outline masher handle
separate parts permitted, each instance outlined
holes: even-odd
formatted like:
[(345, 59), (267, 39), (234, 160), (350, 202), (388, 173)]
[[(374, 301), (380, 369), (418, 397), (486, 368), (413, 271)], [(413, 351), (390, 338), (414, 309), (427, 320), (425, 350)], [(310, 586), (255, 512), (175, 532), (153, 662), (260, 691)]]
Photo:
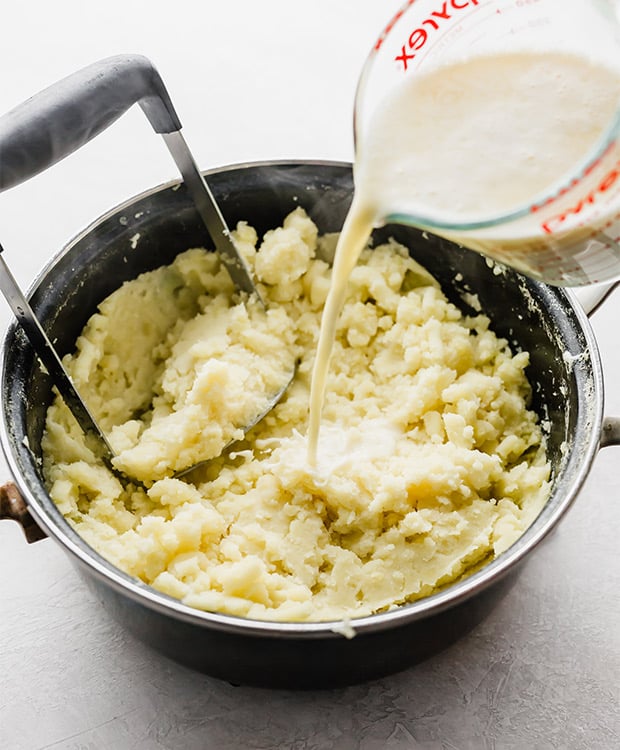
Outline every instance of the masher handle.
[(18, 185), (74, 152), (108, 127), (134, 104), (139, 103), (156, 132), (162, 134), (174, 132), (182, 127), (159, 73), (147, 58), (139, 55), (119, 55), (96, 62), (41, 91), (0, 118), (0, 191)]
[(74, 152), (108, 127), (134, 104), (139, 103), (155, 131), (162, 135), (171, 154), (177, 165), (196, 208), (203, 221), (224, 264), (237, 288), (261, 299), (246, 261), (240, 254), (222, 214), (180, 131), (181, 124), (162, 79), (150, 60), (140, 55), (119, 55), (97, 62), (50, 86), (0, 118), (0, 192), (25, 181)]

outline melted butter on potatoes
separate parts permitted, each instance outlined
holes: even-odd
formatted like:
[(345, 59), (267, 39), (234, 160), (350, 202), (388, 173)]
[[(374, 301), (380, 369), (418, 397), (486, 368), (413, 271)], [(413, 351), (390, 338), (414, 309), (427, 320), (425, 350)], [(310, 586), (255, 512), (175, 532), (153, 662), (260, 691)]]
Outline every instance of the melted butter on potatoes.
[[(106, 299), (88, 323), (66, 365), (93, 412), (110, 435), (121, 468), (145, 482), (149, 490), (123, 486), (92, 453), (64, 403), (57, 399), (49, 409), (44, 440), (44, 469), (50, 493), (66, 518), (92, 547), (125, 572), (194, 607), (261, 619), (299, 621), (349, 619), (424, 597), (454, 581), (508, 548), (537, 516), (549, 493), (549, 467), (537, 416), (528, 409), (527, 352), (515, 353), (491, 331), (487, 316), (466, 317), (444, 297), (436, 281), (395, 242), (365, 252), (351, 276), (347, 301), (340, 319), (326, 396), (316, 471), (307, 466), (305, 437), (311, 370), (330, 270), (317, 251), (323, 241), (302, 209), (298, 209), (259, 243), (253, 228), (240, 223), (234, 236), (255, 272), (268, 309), (238, 299), (216, 255), (195, 248), (180, 255), (171, 266), (139, 276)], [(267, 391), (298, 360), (297, 378), (276, 408), (229, 454), (218, 456), (225, 445), (236, 437), (260, 394)], [(215, 455), (208, 465), (183, 479), (171, 478), (175, 469)]]

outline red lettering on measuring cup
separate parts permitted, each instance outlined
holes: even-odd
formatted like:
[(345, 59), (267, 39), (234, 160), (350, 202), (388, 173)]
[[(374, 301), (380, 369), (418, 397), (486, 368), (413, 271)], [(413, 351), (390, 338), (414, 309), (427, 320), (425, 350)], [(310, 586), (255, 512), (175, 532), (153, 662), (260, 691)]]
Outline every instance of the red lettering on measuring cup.
[(401, 54), (395, 57), (395, 61), (401, 61), (403, 64), (405, 70), (407, 70), (409, 60), (413, 60), (415, 58), (415, 54), (407, 54), (404, 44), (401, 51)]
[(535, 213), (555, 202), (569, 192), (584, 179), (594, 172), (604, 161), (615, 148), (615, 143), (611, 142), (604, 151), (604, 152), (589, 164), (578, 177), (574, 178), (571, 182), (558, 191), (558, 192), (541, 203), (532, 205), (530, 212)]
[(599, 192), (605, 192), (611, 188), (615, 183), (620, 175), (619, 169), (615, 169), (606, 176), (599, 186)]
[(440, 11), (435, 11), (431, 12), (430, 16), (431, 17), (423, 21), (423, 24), (429, 24), (435, 29), (439, 29), (439, 25), (434, 19), (436, 18), (449, 20), (452, 17), (447, 13), (448, 6), (448, 2), (449, 1), (445, 0)]
[(554, 195), (541, 203), (532, 205), (530, 212), (535, 213), (555, 202), (560, 198), (565, 195), (573, 189), (579, 183), (580, 179), (573, 179), (569, 184), (560, 190)]
[(413, 50), (417, 50), (421, 48), (426, 42), (428, 36), (427, 32), (423, 29), (415, 29), (410, 36), (408, 42), (409, 48)]
[(548, 219), (542, 224), (542, 230), (548, 234), (551, 234), (559, 229), (562, 224), (570, 217), (580, 215), (586, 207), (593, 205), (600, 194), (605, 193), (613, 187), (620, 177), (620, 162), (618, 162), (614, 168), (603, 177), (596, 187), (585, 196), (579, 200), (576, 204), (555, 216)]
[[(416, 53), (424, 47), (433, 32), (438, 30), (454, 17), (452, 10), (459, 12), (469, 7), (478, 6), (480, 0), (462, 0), (458, 2), (454, 0), (445, 0), (434, 10), (410, 33), (406, 43), (401, 46), (400, 54), (396, 55), (394, 60), (402, 65), (403, 72), (407, 71), (410, 61), (416, 57)], [(379, 49), (385, 39), (403, 15), (405, 11), (416, 0), (409, 0), (408, 5), (397, 13), (385, 30), (375, 45), (375, 50)], [(431, 28), (428, 31), (425, 26)]]

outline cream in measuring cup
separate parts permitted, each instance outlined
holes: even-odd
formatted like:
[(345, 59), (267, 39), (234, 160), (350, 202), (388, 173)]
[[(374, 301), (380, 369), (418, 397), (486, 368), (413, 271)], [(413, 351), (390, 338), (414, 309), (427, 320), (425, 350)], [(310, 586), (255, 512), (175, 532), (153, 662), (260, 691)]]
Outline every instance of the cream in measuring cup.
[[(355, 195), (336, 249), (331, 286), (323, 317), (312, 381), (309, 432), (309, 460), (315, 463), (321, 410), (337, 320), (346, 294), (347, 280), (374, 227), (393, 220), (425, 228), (550, 283), (565, 285), (592, 283), (620, 275), (620, 147), (616, 141), (620, 103), (620, 51), (615, 23), (593, 2), (558, 3), (551, 0), (462, 0), (442, 3), (419, 0), (404, 7), (381, 37), (362, 76), (356, 107)], [(584, 40), (599, 45), (593, 52)]]

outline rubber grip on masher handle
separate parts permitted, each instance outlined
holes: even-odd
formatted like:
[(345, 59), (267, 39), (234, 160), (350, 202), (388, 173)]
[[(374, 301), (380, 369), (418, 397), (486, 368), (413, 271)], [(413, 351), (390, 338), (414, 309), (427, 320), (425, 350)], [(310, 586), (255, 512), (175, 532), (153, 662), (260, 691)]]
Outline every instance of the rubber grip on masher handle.
[(67, 77), (38, 93), (0, 118), (0, 191), (18, 185), (74, 152), (108, 127), (134, 104), (139, 103), (157, 134), (170, 133), (181, 129), (181, 124), (159, 73), (146, 57), (138, 55), (118, 55), (97, 62)]

